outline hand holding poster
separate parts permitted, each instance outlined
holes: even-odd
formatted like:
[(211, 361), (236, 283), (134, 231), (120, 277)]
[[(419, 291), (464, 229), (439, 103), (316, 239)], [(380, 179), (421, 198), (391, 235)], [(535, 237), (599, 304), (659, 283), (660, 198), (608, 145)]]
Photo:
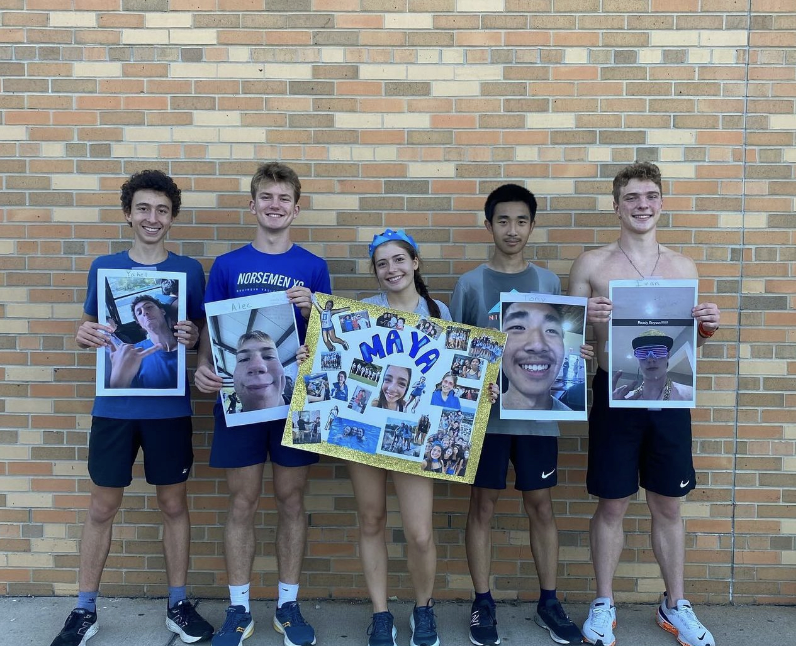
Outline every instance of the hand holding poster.
[(609, 329), (609, 372), (612, 378), (610, 407), (637, 408), (695, 408), (696, 358), (696, 324), (691, 312), (698, 299), (698, 280), (652, 280), (638, 281), (628, 280), (610, 281), (609, 296), (614, 305)]
[(182, 273), (141, 270), (99, 269), (98, 274), (98, 320), (112, 329), (107, 347), (97, 349), (97, 367), (96, 394), (107, 396), (167, 396), (184, 394), (186, 365), (185, 346), (178, 342), (173, 326), (186, 318), (186, 275)]
[(298, 371), (296, 357), (299, 346), (294, 309), (284, 291), (207, 303), (206, 310), (215, 369), (224, 382), (220, 395), (227, 427), (285, 418)]
[(311, 356), (300, 368), (282, 444), (387, 469), (473, 483), (491, 405), (488, 384), (495, 381), (506, 335), (494, 330), (476, 328), (318, 293), (313, 297), (314, 305), (306, 337)]
[(581, 357), (580, 346), (584, 344), (587, 298), (546, 294), (509, 292), (501, 294), (501, 329), (508, 335), (502, 365), (500, 412), (501, 419), (564, 420), (586, 420), (586, 373), (585, 360)]

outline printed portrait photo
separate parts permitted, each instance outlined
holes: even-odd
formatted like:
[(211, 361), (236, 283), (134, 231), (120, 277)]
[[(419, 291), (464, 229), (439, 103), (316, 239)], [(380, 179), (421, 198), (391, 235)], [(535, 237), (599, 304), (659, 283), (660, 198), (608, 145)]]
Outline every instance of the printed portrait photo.
[(502, 361), (500, 408), (502, 419), (586, 419), (586, 395), (585, 362), (580, 356), (580, 346), (584, 343), (585, 333), (586, 299), (544, 294), (523, 294), (513, 292), (501, 294), (501, 330), (508, 335)]
[(299, 344), (295, 321), (294, 309), (283, 292), (274, 293), (216, 302), (207, 304), (208, 325), (216, 371), (224, 382), (221, 393), (226, 423), (229, 427), (286, 417), (297, 374), (296, 354)]
[(185, 274), (132, 270), (100, 270), (98, 274), (99, 320), (113, 330), (109, 337), (111, 344), (98, 350), (97, 373), (97, 395), (182, 395), (185, 387), (185, 346), (179, 344), (175, 335), (174, 325), (185, 318), (185, 302), (181, 295), (185, 286)]
[(672, 408), (691, 408), (695, 406), (696, 365), (696, 324), (690, 313), (698, 298), (698, 283), (694, 280), (658, 280), (654, 281), (612, 281), (609, 286), (613, 308), (609, 332), (609, 368), (612, 380), (610, 406), (615, 407)]
[(412, 372), (410, 368), (394, 365), (388, 365), (384, 371), (382, 380), (379, 388), (377, 397), (371, 402), (371, 406), (394, 411), (404, 412), (406, 401), (411, 380)]

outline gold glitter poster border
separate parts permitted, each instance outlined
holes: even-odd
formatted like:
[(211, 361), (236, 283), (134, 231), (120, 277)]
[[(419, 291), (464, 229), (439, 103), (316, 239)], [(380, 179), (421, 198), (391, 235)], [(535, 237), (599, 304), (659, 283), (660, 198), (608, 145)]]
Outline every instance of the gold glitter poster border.
[[(497, 382), (506, 335), (498, 330), (475, 327), (320, 293), (315, 293), (305, 341), (309, 349), (309, 358), (300, 366), (282, 439), (283, 445), (395, 471), (455, 482), (472, 484), (477, 470), (491, 407), (488, 384)], [(474, 407), (462, 414), (473, 416), (469, 441), (469, 454), (464, 475), (456, 475), (422, 470), (425, 436), (418, 457), (402, 457), (377, 452), (383, 441), (387, 422), (374, 426), (372, 422), (392, 416), (393, 420), (417, 421), (424, 414), (434, 417), (427, 435), (435, 434), (439, 431), (444, 409), (437, 405), (430, 405), (430, 395), (423, 396), (416, 413), (385, 411), (375, 408), (371, 397), (382, 380), (380, 375), (366, 385), (371, 388), (361, 414), (351, 409), (351, 402), (329, 399), (329, 377), (352, 366), (355, 360), (370, 365), (370, 357), (382, 363), (384, 369), (398, 358), (422, 371), (429, 364), (418, 360), (438, 350), (439, 356), (425, 372), (437, 375), (448, 372), (456, 354), (481, 359), (482, 370), (479, 379), (468, 379), (466, 384), (478, 384), (478, 397)], [(362, 427), (379, 428), (373, 452), (355, 449), (328, 442), (332, 423), (343, 414), (332, 417), (330, 412), (335, 406), (349, 416), (361, 415), (356, 418)], [(318, 441), (294, 442), (293, 415), (303, 413), (316, 416), (320, 423)], [(321, 356), (329, 347), (330, 343), (340, 355), (339, 367), (321, 369)], [(325, 400), (308, 402), (308, 378), (313, 377), (313, 398), (319, 397), (315, 383), (323, 390), (324, 373), (327, 378)], [(359, 343), (370, 338), (374, 346), (377, 335), (385, 355), (369, 353), (370, 345), (364, 351)], [(377, 325), (399, 317), (405, 320), (403, 330)], [(343, 325), (350, 327), (351, 315), (360, 314), (357, 324), (361, 329), (343, 331)], [(347, 383), (364, 390), (362, 383), (348, 377)], [(417, 329), (421, 322), (425, 329), (437, 333), (436, 338)], [(446, 338), (450, 335), (451, 342), (465, 347), (446, 348)], [(322, 326), (321, 315), (330, 300), (332, 305), (323, 316), (326, 320)], [(413, 379), (405, 393), (406, 398), (418, 379)], [(402, 342), (403, 351), (397, 351), (396, 334)], [(429, 382), (428, 389), (433, 397), (434, 384)], [(476, 389), (473, 385), (463, 386), (464, 391)], [(414, 357), (409, 356), (411, 349), (417, 350)]]

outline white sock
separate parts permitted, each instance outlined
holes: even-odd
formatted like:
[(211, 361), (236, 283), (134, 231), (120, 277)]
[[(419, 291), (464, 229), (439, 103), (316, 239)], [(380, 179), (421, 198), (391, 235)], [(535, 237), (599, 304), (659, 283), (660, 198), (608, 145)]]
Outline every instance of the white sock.
[(239, 605), (244, 607), (246, 612), (250, 612), (249, 598), (250, 584), (243, 585), (229, 585), (230, 597), (230, 605)]
[(277, 605), (280, 609), (284, 603), (296, 601), (298, 596), (299, 584), (287, 584), (280, 581), (278, 583), (278, 600)]

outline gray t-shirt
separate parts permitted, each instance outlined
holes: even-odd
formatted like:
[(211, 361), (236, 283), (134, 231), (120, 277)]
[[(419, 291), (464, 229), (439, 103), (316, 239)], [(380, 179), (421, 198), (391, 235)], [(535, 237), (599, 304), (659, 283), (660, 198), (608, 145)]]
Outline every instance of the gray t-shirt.
[[(454, 321), (485, 328), (499, 329), (500, 313), (500, 293), (505, 292), (561, 294), (561, 289), (559, 277), (552, 272), (529, 263), (524, 271), (517, 273), (505, 273), (496, 271), (483, 264), (462, 276), (456, 284), (451, 301), (451, 314)], [(491, 409), (486, 433), (521, 435), (558, 436), (559, 430), (557, 422), (536, 420), (501, 420), (499, 414), (499, 405), (495, 404)]]
[[(362, 302), (372, 304), (386, 308), (390, 308), (386, 293), (380, 292), (373, 296), (362, 299)], [(413, 313), (425, 316), (430, 316), (427, 301), (421, 296)], [(452, 318), (449, 309), (445, 304), (438, 300), (434, 299), (440, 310), (440, 318), (451, 322)]]

